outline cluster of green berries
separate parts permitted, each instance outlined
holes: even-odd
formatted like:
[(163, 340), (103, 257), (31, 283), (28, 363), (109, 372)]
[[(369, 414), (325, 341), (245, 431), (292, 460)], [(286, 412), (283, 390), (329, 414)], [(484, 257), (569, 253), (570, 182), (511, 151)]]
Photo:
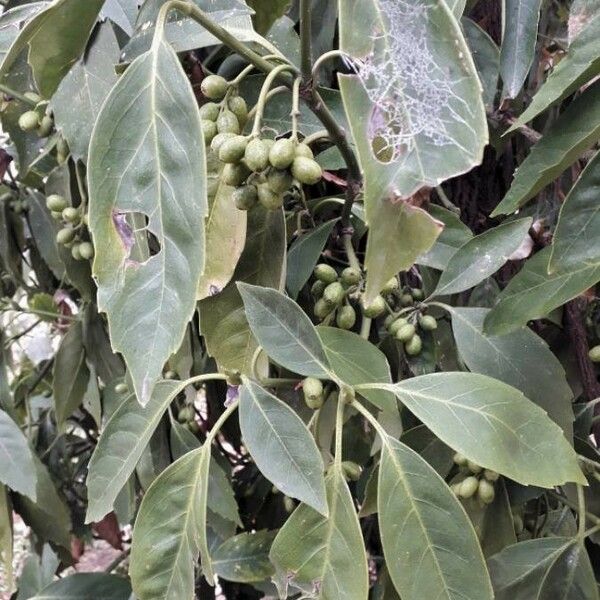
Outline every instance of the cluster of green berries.
[(46, 111), (47, 105), (37, 93), (33, 92), (27, 92), (23, 95), (36, 104), (36, 108), (25, 112), (19, 117), (18, 124), (22, 131), (27, 132), (36, 132), (40, 138), (48, 137), (54, 129), (54, 120), (51, 113)]
[(179, 409), (177, 416), (177, 420), (190, 431), (195, 434), (198, 434), (200, 431), (200, 427), (196, 419), (196, 415), (194, 407), (190, 405), (186, 405)]
[(406, 354), (410, 356), (416, 356), (421, 353), (423, 345), (422, 338), (417, 331), (427, 332), (434, 331), (437, 327), (437, 322), (434, 317), (416, 312), (407, 317), (391, 315), (387, 319), (385, 324), (388, 332), (398, 340), (403, 343)]
[(345, 330), (349, 330), (355, 325), (357, 316), (355, 309), (349, 304), (349, 297), (352, 292), (357, 289), (362, 279), (362, 275), (358, 269), (347, 267), (339, 274), (333, 267), (325, 263), (321, 263), (316, 266), (314, 270), (315, 281), (312, 286), (311, 293), (315, 299), (314, 314), (321, 322), (325, 320), (332, 321), (334, 317), (338, 327)]
[(591, 361), (595, 363), (600, 363), (600, 345), (596, 345), (590, 349), (588, 355)]
[(494, 483), (498, 480), (499, 474), (489, 469), (485, 469), (469, 460), (460, 453), (456, 453), (453, 458), (454, 462), (460, 467), (461, 473), (465, 476), (461, 481), (453, 484), (452, 489), (458, 497), (466, 499), (476, 497), (482, 505), (491, 504), (495, 497)]
[(94, 254), (93, 244), (89, 241), (82, 239), (82, 234), (87, 223), (87, 215), (83, 214), (80, 208), (77, 208), (70, 205), (66, 198), (57, 194), (50, 194), (46, 200), (46, 204), (54, 219), (63, 223), (64, 227), (58, 231), (56, 238), (57, 244), (66, 246), (71, 249), (71, 254), (75, 260), (89, 260), (93, 258)]
[(313, 153), (309, 146), (294, 139), (284, 138), (277, 140), (267, 139), (254, 135), (241, 135), (249, 117), (247, 103), (224, 78), (212, 74), (202, 81), (201, 88), (204, 96), (212, 100), (200, 108), (200, 112), (205, 142), (224, 165), (221, 174), (221, 181), (225, 184), (236, 188), (232, 196), (238, 209), (249, 210), (259, 203), (269, 210), (276, 210), (282, 207), (285, 196), (295, 183), (313, 185), (322, 179), (322, 169), (314, 159)]

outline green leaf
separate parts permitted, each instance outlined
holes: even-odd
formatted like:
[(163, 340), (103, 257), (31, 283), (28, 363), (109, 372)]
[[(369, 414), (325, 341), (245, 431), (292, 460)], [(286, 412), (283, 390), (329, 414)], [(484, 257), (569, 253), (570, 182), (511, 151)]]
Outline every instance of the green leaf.
[(500, 473), (522, 484), (550, 487), (570, 481), (586, 484), (586, 480), (578, 465), (576, 455), (558, 426), (550, 420), (544, 411), (526, 398), (519, 390), (492, 378), (474, 373), (446, 372), (421, 376), (391, 385), (376, 384), (379, 388), (393, 391), (402, 403), (444, 442), (477, 464)]
[(56, 354), (53, 370), (53, 386), (54, 406), (58, 430), (63, 430), (67, 420), (81, 404), (89, 382), (90, 372), (85, 360), (85, 352), (83, 342), (83, 323), (79, 320), (73, 323), (64, 337)]
[[(247, 212), (238, 209), (235, 204), (232, 195), (235, 188), (224, 184), (221, 180), (220, 175), (221, 168), (215, 171), (211, 169), (209, 175), (210, 187), (216, 186), (215, 194), (209, 194), (209, 211), (206, 223), (206, 262), (204, 271), (199, 281), (197, 299), (201, 300), (221, 292), (231, 279), (244, 248), (246, 238), (247, 218)], [(209, 158), (209, 167), (212, 166)]]
[[(194, 312), (197, 288), (204, 262), (204, 218), (207, 214), (205, 148), (196, 101), (189, 82), (174, 51), (159, 34), (155, 40), (151, 50), (134, 61), (113, 89), (103, 106), (93, 132), (89, 153), (90, 227), (96, 249), (93, 269), (98, 285), (98, 308), (107, 313), (113, 348), (123, 354), (132, 377), (137, 398), (143, 404), (147, 403), (165, 362), (180, 345), (188, 322)], [(137, 262), (129, 257), (133, 239), (123, 216), (131, 212), (149, 217), (148, 228), (160, 245), (159, 252), (143, 262)]]
[(427, 266), (439, 270), (443, 270), (447, 267), (448, 263), (457, 250), (473, 238), (473, 234), (467, 225), (464, 224), (456, 214), (446, 209), (435, 205), (431, 205), (428, 210), (435, 219), (443, 223), (444, 227), (441, 233), (432, 247), (429, 251), (417, 258), (416, 262), (421, 265)]
[(490, 310), (483, 308), (467, 308), (451, 307), (453, 333), (461, 358), (471, 371), (492, 377), (519, 389), (528, 398), (547, 412), (554, 422), (560, 426), (568, 440), (573, 438), (573, 411), (571, 405), (573, 393), (567, 382), (563, 366), (549, 348), (545, 341), (528, 328), (523, 328), (502, 336), (489, 336), (484, 334), (483, 329), (484, 320)]
[(515, 98), (521, 90), (531, 67), (534, 58), (541, 4), (541, 0), (503, 0), (503, 32), (502, 47), (500, 57), (500, 72), (504, 85), (503, 94), (504, 98)]
[(113, 414), (106, 424), (89, 463), (86, 483), (88, 490), (88, 502), (86, 522), (98, 522), (113, 509), (115, 499), (133, 472), (138, 461), (171, 401), (186, 387), (187, 382), (161, 381), (156, 385), (149, 403), (144, 408), (137, 403), (132, 394), (124, 398), (120, 406)]
[(200, 328), (205, 340), (209, 354), (225, 369), (236, 370), (243, 374), (251, 375), (251, 363), (257, 344), (248, 324), (244, 310), (243, 303), (235, 282), (242, 281), (265, 287), (281, 288), (285, 270), (286, 235), (283, 211), (270, 211), (258, 206), (248, 213), (248, 220), (246, 244), (235, 271), (232, 280), (221, 293), (213, 297), (207, 298), (199, 303)]
[(403, 444), (387, 436), (383, 441), (378, 480), (378, 502), (379, 524), (383, 549), (390, 575), (395, 586), (403, 600), (420, 600), (427, 598), (462, 600), (491, 600), (493, 596), (490, 580), (475, 532), (465, 512), (457, 498), (431, 466), (415, 452)]
[(328, 360), (316, 330), (308, 317), (296, 303), (277, 291), (243, 283), (237, 283), (243, 300), (247, 318), (251, 329), (259, 344), (272, 359), (281, 365), (301, 375), (324, 377), (328, 376)]
[(119, 60), (119, 46), (112, 25), (105, 23), (95, 33), (84, 57), (74, 65), (62, 81), (53, 97), (50, 105), (53, 111), (56, 127), (67, 141), (73, 158), (87, 162), (88, 148), (96, 118), (104, 101), (118, 80), (113, 67)]
[(482, 160), (483, 149), (487, 142), (487, 127), (480, 85), (475, 66), (459, 25), (446, 4), (428, 0), (420, 4), (417, 11), (411, 2), (391, 0), (351, 0), (340, 3), (340, 47), (354, 59), (357, 75), (340, 77), (340, 88), (365, 179), (364, 191), (368, 222), (375, 218), (382, 206), (399, 198), (408, 198), (425, 186), (434, 187), (446, 179), (468, 171)]
[(12, 8), (3, 12), (0, 18), (0, 60), (3, 61), (10, 48), (19, 34), (21, 28), (25, 24), (38, 13), (49, 5), (49, 2), (33, 2)]
[(210, 446), (206, 445), (185, 455), (167, 468), (152, 484), (144, 496), (134, 527), (130, 569), (133, 591), (140, 600), (194, 600), (194, 566), (201, 552), (203, 573), (209, 582), (213, 580), (206, 538), (207, 492), (211, 451)]
[(379, 293), (389, 279), (401, 271), (409, 270), (420, 255), (429, 251), (442, 231), (442, 223), (438, 222), (422, 209), (403, 202), (398, 203), (383, 199), (370, 215), (365, 266), (367, 273), (367, 283), (365, 297), (365, 302), (370, 303)]
[(291, 408), (257, 384), (245, 378), (240, 394), (239, 420), (244, 443), (260, 471), (283, 493), (300, 500), (324, 515), (328, 515), (328, 510), (323, 473), (324, 467), (319, 451), (310, 433), (302, 421)]
[(7, 489), (4, 485), (0, 484), (0, 565), (5, 578), (5, 586), (9, 594), (12, 590), (13, 586), (13, 527), (12, 508)]
[(23, 27), (9, 49), (0, 65), (0, 78), (4, 77), (12, 67), (22, 50), (28, 48), (28, 61), (32, 68), (33, 74), (41, 95), (46, 98), (50, 98), (56, 90), (62, 79), (83, 52), (104, 0), (88, 0), (82, 3), (78, 0), (55, 0), (40, 12)]
[(331, 599), (363, 600), (367, 597), (369, 584), (366, 558), (363, 539), (352, 497), (339, 466), (334, 464), (326, 479), (327, 499), (330, 510), (329, 517), (325, 517), (303, 503), (293, 512), (275, 538), (270, 553), (271, 560), (282, 577), (290, 583), (303, 589), (318, 590), (314, 598)]
[(599, 596), (589, 558), (584, 547), (572, 538), (551, 537), (529, 540), (512, 545), (490, 558), (488, 562), (494, 588), (496, 600), (552, 600), (560, 598), (566, 600), (597, 600)]
[(60, 561), (56, 555), (52, 550), (49, 544), (44, 544), (40, 555), (34, 553), (30, 553), (25, 562), (18, 582), (18, 592), (16, 600), (26, 600), (30, 599), (54, 581), (55, 573), (59, 565)]
[(267, 33), (274, 22), (286, 13), (291, 3), (291, 0), (249, 0), (248, 3), (250, 7), (254, 9), (255, 13), (253, 19), (254, 26), (257, 32), (263, 35)]
[(448, 295), (470, 289), (497, 271), (521, 245), (532, 223), (532, 218), (525, 218), (500, 225), (481, 234), (470, 240), (453, 255), (441, 276), (433, 296)]
[[(383, 383), (391, 383), (390, 367), (384, 354), (375, 346), (355, 333), (332, 327), (319, 326), (317, 330), (333, 372), (348, 385), (352, 386), (362, 383), (378, 382)], [(388, 410), (396, 404), (393, 394), (376, 390), (364, 390), (361, 394), (382, 411)]]
[(269, 551), (276, 533), (269, 531), (260, 531), (253, 533), (242, 533), (231, 538), (224, 542), (213, 554), (213, 565), (216, 575), (229, 581), (247, 583), (269, 580), (275, 573), (273, 566), (269, 560)]
[(453, 460), (455, 452), (435, 436), (428, 428), (423, 425), (419, 425), (410, 429), (403, 434), (400, 441), (407, 446), (418, 453), (421, 457), (427, 461), (442, 478), (446, 478), (449, 474), (455, 464)]
[(132, 35), (138, 11), (139, 0), (106, 0), (102, 10), (102, 15), (111, 20), (116, 24), (128, 35)]
[(547, 247), (526, 261), (521, 271), (513, 278), (499, 296), (496, 305), (486, 317), (484, 331), (489, 334), (500, 335), (521, 328), (529, 321), (544, 317), (556, 308), (564, 304), (600, 281), (600, 264), (582, 264), (577, 267), (561, 270), (548, 274), (548, 267), (551, 249)]
[(575, 269), (585, 266), (600, 266), (600, 207), (598, 203), (598, 189), (600, 185), (600, 151), (588, 164), (571, 190), (561, 206), (558, 222), (554, 234), (548, 269), (549, 273), (563, 272), (569, 269)]
[(129, 600), (131, 593), (131, 586), (126, 578), (120, 576), (104, 573), (76, 573), (54, 582), (45, 588), (30, 600), (91, 600)]
[(37, 496), (36, 491), (36, 477), (34, 456), (28, 444), (25, 436), (19, 427), (6, 412), (0, 409), (0, 462), (3, 466), (0, 470), (0, 482), (15, 491), (25, 495), (35, 501)]
[(337, 220), (336, 219), (325, 222), (310, 232), (298, 238), (291, 246), (287, 256), (287, 280), (286, 285), (288, 292), (293, 299), (297, 297), (300, 291), (309, 279), (314, 268)]
[(597, 49), (597, 41), (600, 34), (600, 13), (597, 12), (575, 38), (570, 45), (567, 54), (552, 71), (545, 82), (534, 97), (530, 105), (520, 116), (518, 120), (510, 130), (516, 129), (521, 124), (526, 123), (551, 106), (571, 94), (585, 83), (595, 77), (600, 71), (600, 56)]
[(588, 148), (600, 138), (600, 82), (597, 82), (571, 103), (568, 107), (549, 127), (539, 142), (533, 146), (530, 153), (516, 171), (511, 187), (503, 199), (490, 215), (493, 216), (512, 213), (537, 195), (543, 188), (554, 180)]

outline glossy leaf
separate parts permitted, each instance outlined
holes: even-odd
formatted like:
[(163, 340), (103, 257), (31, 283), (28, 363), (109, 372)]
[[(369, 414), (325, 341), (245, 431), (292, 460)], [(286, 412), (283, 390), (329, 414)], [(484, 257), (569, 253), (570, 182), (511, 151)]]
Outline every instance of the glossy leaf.
[(559, 598), (566, 600), (597, 600), (599, 596), (589, 558), (584, 547), (573, 539), (561, 537), (550, 537), (524, 541), (508, 547), (489, 559), (489, 567), (494, 587), (496, 600), (549, 600)]
[(240, 281), (277, 289), (281, 288), (285, 270), (286, 237), (283, 211), (268, 211), (259, 206), (249, 212), (246, 243), (231, 282), (220, 294), (199, 302), (200, 325), (209, 353), (224, 368), (238, 371), (251, 376), (251, 363), (257, 344), (248, 324), (244, 310), (243, 303), (235, 282)]
[(132, 394), (124, 397), (121, 404), (106, 424), (90, 461), (86, 483), (88, 490), (88, 504), (86, 522), (98, 522), (113, 509), (116, 497), (129, 478), (168, 406), (173, 399), (185, 386), (186, 382), (161, 381), (156, 385), (150, 401), (144, 408), (136, 402)]
[(76, 321), (71, 326), (62, 340), (55, 358), (53, 373), (53, 385), (54, 405), (57, 425), (60, 429), (64, 428), (67, 420), (82, 403), (89, 382), (90, 372), (85, 360), (85, 352), (83, 342), (83, 327), (81, 321)]
[(460, 502), (431, 466), (415, 452), (403, 444), (387, 436), (383, 443), (378, 480), (378, 516), (384, 554), (391, 578), (403, 600), (419, 600), (426, 598), (484, 600), (493, 598), (492, 588), (475, 532)]
[(255, 383), (246, 379), (240, 393), (239, 419), (244, 443), (261, 472), (282, 492), (289, 496), (299, 499), (323, 515), (327, 515), (328, 511), (323, 474), (324, 468), (320, 454), (312, 436), (302, 421), (290, 407)]
[(139, 600), (194, 600), (194, 565), (202, 552), (202, 569), (207, 580), (212, 581), (212, 574), (206, 536), (206, 522), (207, 510), (206, 503), (210, 458), (210, 446), (205, 446), (185, 455), (165, 470), (153, 483), (144, 496), (134, 527), (130, 571), (133, 589)]
[(516, 171), (511, 187), (501, 202), (494, 210), (491, 216), (511, 213), (536, 196), (543, 188), (554, 180), (588, 148), (600, 138), (600, 83), (596, 82), (593, 86), (573, 101), (563, 113), (552, 123), (539, 142), (533, 146), (530, 153)]
[(131, 593), (131, 586), (126, 578), (120, 576), (104, 573), (76, 573), (54, 582), (35, 595), (31, 600), (87, 600), (93, 598), (97, 600), (129, 600)]
[(303, 589), (318, 590), (315, 598), (323, 600), (334, 598), (353, 600), (362, 600), (367, 597), (369, 587), (366, 556), (360, 527), (351, 494), (340, 470), (335, 464), (326, 478), (327, 498), (330, 509), (329, 517), (325, 517), (306, 505), (302, 503), (288, 519), (275, 538), (270, 553), (271, 559), (282, 579)]
[(567, 302), (600, 281), (600, 264), (581, 264), (577, 267), (561, 270), (548, 274), (548, 267), (551, 249), (547, 247), (528, 260), (522, 269), (509, 283), (499, 296), (496, 305), (485, 319), (485, 331), (490, 334), (499, 335), (521, 328), (529, 321), (544, 317), (556, 308)]
[(549, 273), (563, 272), (569, 269), (576, 269), (583, 266), (600, 265), (600, 208), (598, 204), (598, 189), (600, 185), (600, 152), (598, 152), (584, 170), (562, 205), (554, 236), (548, 269)]
[[(359, 384), (376, 382), (391, 383), (391, 373), (386, 357), (378, 348), (356, 334), (351, 332), (332, 327), (322, 327), (317, 327), (317, 332), (321, 340), (333, 372), (343, 381), (351, 386)], [(392, 407), (395, 408), (395, 399), (393, 394), (376, 390), (364, 390), (363, 395), (380, 410), (388, 410)]]
[(299, 374), (325, 378), (328, 373), (328, 360), (316, 330), (308, 317), (296, 303), (277, 291), (239, 282), (238, 287), (241, 294), (250, 327), (259, 344), (271, 358), (283, 366)]
[(517, 388), (528, 398), (547, 412), (552, 419), (563, 429), (567, 439), (572, 439), (573, 429), (573, 411), (571, 405), (573, 393), (568, 384), (563, 366), (549, 348), (545, 341), (528, 328), (522, 328), (502, 336), (489, 336), (484, 334), (483, 329), (484, 320), (490, 310), (482, 308), (453, 307), (451, 311), (453, 332), (458, 350), (462, 359), (471, 371), (492, 377)]
[(90, 46), (81, 60), (74, 65), (62, 81), (52, 99), (51, 106), (54, 116), (56, 126), (68, 143), (71, 154), (75, 159), (87, 161), (88, 149), (95, 120), (105, 99), (118, 80), (113, 66), (119, 61), (119, 44), (110, 24), (103, 24), (93, 36)]
[(312, 231), (298, 238), (291, 246), (287, 256), (287, 276), (286, 287), (291, 297), (295, 299), (308, 280), (314, 268), (318, 261), (324, 246), (337, 220), (331, 220), (322, 224)]
[(0, 470), (0, 482), (15, 491), (25, 495), (35, 501), (36, 497), (36, 478), (34, 458), (25, 436), (18, 426), (4, 410), (0, 410), (0, 462), (3, 466)]
[(20, 53), (27, 47), (28, 53), (28, 60), (40, 93), (46, 98), (50, 98), (56, 90), (62, 79), (83, 52), (104, 0), (88, 0), (82, 3), (77, 0), (55, 0), (30, 20), (21, 30), (0, 65), (0, 77), (4, 76), (12, 67)]
[(517, 128), (520, 123), (526, 123), (548, 108), (569, 95), (600, 72), (600, 57), (597, 51), (597, 40), (600, 34), (600, 13), (596, 12), (570, 45), (567, 54), (552, 71), (545, 82), (534, 97), (530, 105), (520, 116), (518, 122), (511, 129)]
[[(193, 92), (176, 54), (159, 34), (150, 51), (134, 61), (109, 95), (98, 117), (90, 145), (89, 168), (90, 210), (90, 227), (96, 249), (93, 271), (98, 284), (98, 308), (107, 313), (113, 348), (123, 354), (132, 376), (137, 398), (143, 404), (147, 403), (165, 362), (180, 345), (186, 326), (194, 311), (197, 287), (204, 263), (204, 217), (207, 213), (206, 178), (203, 135)], [(123, 215), (134, 212), (149, 217), (148, 228), (160, 245), (160, 251), (142, 263), (129, 259), (133, 241)]]
[(503, 95), (507, 98), (515, 98), (521, 90), (531, 67), (534, 57), (538, 26), (540, 15), (541, 0), (503, 0), (503, 35), (500, 59), (500, 71), (504, 84)]
[(224, 542), (213, 554), (213, 566), (216, 574), (221, 578), (235, 582), (248, 583), (269, 580), (274, 574), (274, 569), (269, 560), (269, 551), (276, 533), (269, 531), (259, 531), (255, 533), (242, 533), (231, 538)]
[(391, 385), (376, 384), (382, 389), (393, 391), (402, 403), (444, 442), (477, 464), (503, 474), (520, 483), (545, 487), (550, 487), (571, 481), (585, 484), (586, 480), (578, 465), (576, 455), (558, 426), (549, 419), (545, 412), (530, 401), (517, 389), (490, 377), (472, 373), (446, 372), (421, 376)]
[(532, 220), (528, 218), (506, 223), (483, 233), (469, 241), (453, 255), (442, 275), (434, 292), (433, 296), (448, 295), (469, 289), (497, 271), (521, 245), (531, 225)]

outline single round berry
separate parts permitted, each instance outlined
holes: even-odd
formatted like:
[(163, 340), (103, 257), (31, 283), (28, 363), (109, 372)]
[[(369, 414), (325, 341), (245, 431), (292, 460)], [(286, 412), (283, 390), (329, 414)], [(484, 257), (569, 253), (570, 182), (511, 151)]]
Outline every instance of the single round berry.
[(31, 132), (37, 130), (40, 124), (40, 119), (38, 113), (34, 111), (27, 111), (21, 115), (18, 121), (19, 127), (25, 132)]
[(83, 260), (83, 258), (80, 251), (80, 244), (76, 243), (72, 246), (71, 251), (71, 255), (74, 260), (78, 261)]
[(62, 216), (65, 221), (70, 223), (74, 223), (80, 220), (80, 212), (77, 208), (71, 207), (66, 207), (62, 212)]
[(237, 135), (234, 133), (218, 133), (212, 140), (210, 145), (212, 150), (218, 155), (220, 149), (224, 142), (235, 137)]
[(408, 294), (403, 294), (400, 298), (400, 302), (402, 306), (407, 307), (413, 305), (414, 301), (412, 295)]
[(324, 395), (323, 385), (320, 380), (312, 377), (308, 377), (303, 382), (302, 386), (304, 398), (307, 405), (312, 409), (318, 409), (323, 405)]
[(228, 110), (223, 110), (220, 114), (216, 121), (218, 133), (232, 133), (238, 135), (241, 130), (239, 123), (235, 114)]
[(465, 498), (469, 498), (473, 496), (477, 491), (479, 486), (479, 482), (477, 478), (473, 476), (469, 476), (462, 481), (460, 485), (459, 491), (459, 495)]
[(490, 482), (485, 479), (480, 479), (478, 486), (477, 495), (480, 500), (485, 504), (491, 504), (495, 497), (495, 493), (494, 486)]
[(335, 269), (329, 265), (324, 263), (321, 263), (315, 266), (314, 273), (315, 278), (327, 284), (333, 283), (338, 280), (338, 275)]
[(353, 307), (348, 305), (342, 307), (337, 311), (336, 318), (336, 323), (340, 329), (346, 330), (350, 330), (355, 325), (356, 321), (356, 313)]
[(206, 145), (210, 145), (216, 136), (218, 132), (216, 123), (211, 120), (203, 119), (201, 122), (202, 129), (204, 141)]
[(412, 296), (415, 301), (420, 301), (424, 299), (424, 293), (422, 289), (416, 288), (411, 288), (410, 292)]
[(65, 245), (70, 243), (74, 240), (75, 236), (75, 230), (70, 227), (66, 227), (58, 231), (56, 236), (56, 240), (59, 245)]
[(91, 242), (82, 242), (79, 246), (80, 254), (83, 259), (88, 260), (92, 259), (94, 255), (94, 248)]
[(225, 79), (218, 75), (210, 75), (205, 77), (201, 84), (201, 91), (204, 96), (212, 100), (219, 100), (223, 99), (228, 89), (229, 85)]
[(400, 317), (396, 319), (390, 324), (390, 325), (388, 329), (389, 333), (394, 336), (396, 335), (399, 329), (406, 325), (408, 325), (408, 321), (406, 318)]
[(244, 154), (245, 162), (252, 172), (260, 172), (267, 168), (269, 161), (269, 150), (267, 145), (260, 139), (256, 138), (249, 141), (245, 150), (245, 156)]
[(231, 96), (228, 101), (228, 106), (229, 110), (235, 114), (237, 118), (241, 128), (243, 129), (248, 119), (248, 107), (246, 101), (240, 96)]
[(590, 349), (588, 355), (591, 361), (595, 363), (600, 363), (600, 345), (596, 345)]
[(374, 300), (367, 306), (362, 300), (361, 305), (362, 311), (365, 317), (372, 318), (376, 318), (382, 315), (386, 311), (386, 306), (384, 298), (380, 294), (374, 298)]
[[(248, 145), (248, 137), (237, 135), (224, 141), (219, 150), (219, 158), (222, 162), (230, 164), (236, 164), (240, 162), (244, 156)], [(250, 167), (251, 170), (254, 170)]]
[(362, 471), (361, 466), (356, 463), (352, 461), (342, 461), (342, 468), (345, 478), (351, 481), (359, 481)]
[(319, 280), (318, 280), (313, 283), (313, 284), (311, 288), (311, 294), (316, 298), (321, 298), (324, 292), (324, 291), (328, 284), (323, 281)]
[(341, 276), (341, 280), (344, 285), (349, 286), (355, 285), (359, 283), (361, 278), (361, 274), (359, 270), (355, 268), (351, 267), (347, 267), (342, 271)]
[(314, 185), (322, 179), (322, 170), (319, 164), (312, 159), (302, 156), (295, 158), (292, 165), (291, 170), (293, 177), (301, 183), (307, 185)]
[(414, 325), (410, 323), (400, 326), (396, 331), (395, 336), (399, 341), (403, 342), (407, 342), (414, 337), (416, 333), (416, 329)]
[(416, 356), (420, 354), (422, 350), (422, 340), (419, 335), (415, 334), (410, 340), (405, 343), (405, 351), (407, 355), (412, 356)]
[(56, 212), (62, 212), (68, 206), (68, 202), (63, 196), (56, 194), (50, 194), (46, 199), (46, 205), (49, 210)]
[(396, 277), (393, 277), (385, 283), (382, 290), (382, 294), (390, 294), (394, 291), (398, 289), (399, 289), (399, 283)]
[(499, 477), (499, 474), (493, 470), (485, 469), (484, 472), (484, 476), (488, 481), (493, 482), (497, 481)]
[(419, 326), (425, 331), (432, 331), (437, 329), (437, 320), (433, 317), (429, 315), (423, 315), (419, 317)]
[(283, 197), (280, 195), (273, 192), (269, 186), (265, 183), (258, 184), (258, 199), (261, 205), (265, 208), (269, 210), (276, 210), (280, 209), (283, 205)]
[(250, 184), (235, 188), (233, 193), (233, 197), (236, 207), (240, 210), (248, 211), (258, 203), (258, 193), (255, 185)]
[(51, 134), (54, 127), (54, 121), (52, 117), (46, 114), (41, 120), (40, 124), (37, 130), (37, 133), (40, 138), (44, 138), (49, 136)]
[(220, 105), (216, 103), (212, 102), (208, 102), (200, 107), (199, 112), (201, 119), (216, 122), (220, 112)]
[(326, 302), (320, 297), (315, 304), (314, 309), (314, 313), (317, 318), (321, 320), (325, 319), (334, 309), (330, 304)]
[(467, 461), (468, 462), (466, 457), (460, 453), (455, 453), (453, 457), (453, 462), (459, 466), (463, 466), (467, 465)]
[(119, 394), (125, 394), (129, 392), (129, 388), (127, 384), (123, 382), (121, 382), (115, 386), (115, 392)]
[(324, 291), (323, 295), (323, 299), (328, 303), (333, 306), (338, 306), (343, 302), (345, 295), (345, 291), (341, 283), (340, 284), (338, 281), (328, 284)]
[(275, 141), (269, 152), (269, 161), (274, 168), (281, 169), (285, 169), (289, 168), (294, 160), (295, 146), (291, 139), (284, 138)]

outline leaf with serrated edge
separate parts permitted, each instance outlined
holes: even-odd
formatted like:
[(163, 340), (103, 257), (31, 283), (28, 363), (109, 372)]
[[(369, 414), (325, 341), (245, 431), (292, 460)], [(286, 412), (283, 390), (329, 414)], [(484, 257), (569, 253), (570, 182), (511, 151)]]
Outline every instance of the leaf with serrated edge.
[(493, 592), (481, 550), (474, 529), (459, 501), (443, 480), (425, 460), (404, 444), (386, 436), (383, 442), (379, 469), (377, 498), (379, 524), (384, 554), (392, 580), (403, 600), (421, 600), (428, 598), (451, 600), (492, 600)]
[(261, 472), (280, 490), (289, 496), (299, 499), (325, 516), (328, 512), (323, 474), (324, 468), (319, 451), (310, 433), (302, 421), (291, 408), (257, 384), (245, 378), (240, 393), (239, 421), (244, 442)]
[(557, 425), (551, 421), (545, 412), (526, 398), (519, 390), (490, 377), (474, 373), (446, 372), (421, 376), (394, 384), (371, 384), (356, 387), (375, 387), (392, 391), (405, 406), (444, 442), (477, 464), (505, 475), (524, 485), (535, 485), (548, 488), (568, 482), (588, 483), (578, 464), (576, 454)]
[[(129, 368), (138, 400), (143, 404), (147, 403), (165, 362), (179, 346), (196, 305), (196, 292), (204, 261), (204, 218), (207, 214), (205, 149), (199, 114), (193, 92), (176, 54), (158, 33), (151, 50), (134, 61), (113, 89), (101, 111), (93, 131), (89, 154), (90, 228), (96, 249), (93, 269), (98, 285), (98, 308), (107, 313), (113, 349), (122, 353)], [(130, 260), (131, 234), (123, 222), (123, 213), (144, 213), (149, 218), (148, 229), (160, 243), (160, 252), (141, 263)]]
[(251, 329), (259, 344), (272, 359), (281, 365), (301, 375), (320, 377), (328, 377), (328, 361), (321, 342), (315, 328), (308, 317), (296, 303), (277, 291), (243, 283), (237, 283), (243, 300), (247, 318)]
[(453, 255), (441, 276), (433, 296), (448, 295), (470, 289), (497, 271), (521, 245), (531, 225), (532, 219), (527, 218), (506, 223), (483, 233), (470, 240)]
[(305, 504), (301, 504), (288, 519), (275, 538), (270, 553), (271, 560), (282, 577), (290, 576), (290, 582), (315, 588), (318, 599), (363, 600), (368, 596), (368, 580), (367, 561), (360, 527), (352, 497), (339, 466), (333, 465), (326, 479), (327, 498), (330, 509), (329, 517), (324, 517)]

